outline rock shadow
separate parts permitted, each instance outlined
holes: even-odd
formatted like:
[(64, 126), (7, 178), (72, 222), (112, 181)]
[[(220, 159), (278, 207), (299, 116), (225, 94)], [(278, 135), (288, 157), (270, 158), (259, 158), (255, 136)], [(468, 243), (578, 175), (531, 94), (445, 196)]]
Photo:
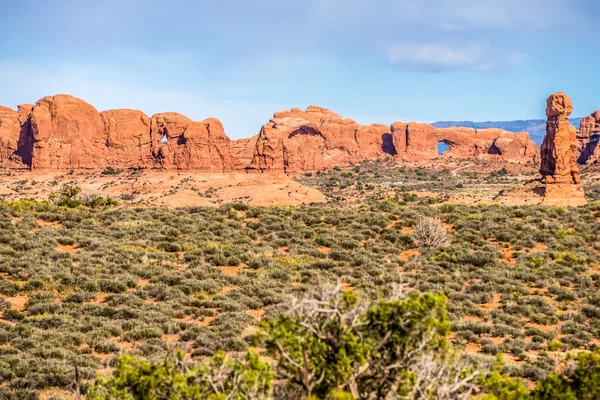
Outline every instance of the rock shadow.
[(397, 154), (397, 151), (393, 142), (393, 138), (391, 134), (392, 133), (386, 133), (382, 135), (382, 151), (385, 153), (393, 156)]
[(596, 149), (600, 140), (600, 135), (596, 135), (591, 138), (591, 139), (586, 145), (584, 149), (582, 151), (577, 160), (577, 163), (581, 165), (585, 165), (590, 157), (594, 154), (594, 152)]
[(21, 158), (22, 162), (30, 168), (32, 167), (32, 157), (34, 141), (31, 131), (31, 125), (29, 117), (26, 122), (21, 126), (21, 128), (17, 145), (16, 155)]
[(290, 139), (294, 138), (295, 136), (302, 135), (318, 136), (322, 136), (321, 132), (319, 132), (316, 128), (309, 126), (303, 126), (299, 128), (290, 133), (288, 137)]

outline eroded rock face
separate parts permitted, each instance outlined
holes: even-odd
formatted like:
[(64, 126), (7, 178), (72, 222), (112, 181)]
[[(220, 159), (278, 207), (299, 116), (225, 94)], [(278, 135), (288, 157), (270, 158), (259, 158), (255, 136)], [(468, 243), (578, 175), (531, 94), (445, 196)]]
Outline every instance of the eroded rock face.
[(21, 105), (18, 111), (0, 107), (0, 160), (19, 159), (21, 163), (37, 170), (101, 169), (110, 166), (117, 168), (159, 168), (202, 171), (207, 172), (227, 172), (235, 168), (236, 163), (231, 152), (229, 140), (220, 121), (213, 119), (197, 122), (177, 113), (156, 114), (152, 119), (140, 111), (125, 109), (111, 110), (100, 113), (92, 106), (84, 101), (68, 95), (58, 95), (41, 99), (34, 105)]
[(39, 100), (33, 108), (30, 120), (31, 124), (30, 130), (33, 141), (32, 164), (32, 169), (75, 169), (100, 168), (107, 165), (108, 152), (104, 130), (104, 124), (97, 110), (92, 106), (84, 101), (68, 95), (57, 95)]
[(546, 113), (547, 117), (546, 132), (540, 151), (541, 163), (540, 172), (542, 176), (542, 181), (545, 185), (544, 204), (561, 204), (576, 205), (585, 203), (584, 193), (580, 182), (579, 169), (577, 163), (577, 136), (575, 128), (569, 124), (568, 118), (572, 111), (572, 103), (567, 95), (561, 92), (551, 95), (547, 100)]
[(17, 111), (9, 108), (0, 106), (0, 160), (8, 160), (17, 150), (20, 131), (19, 115)]
[(310, 105), (305, 111), (295, 108), (289, 111), (278, 111), (269, 122), (263, 126), (258, 136), (253, 157), (248, 169), (258, 171), (275, 171), (298, 172), (330, 168), (336, 166), (378, 159), (395, 154), (388, 127), (380, 124), (364, 126), (324, 108)]
[(199, 122), (195, 122), (180, 114), (174, 113), (155, 114), (152, 118), (151, 139), (152, 153), (162, 167), (168, 169), (200, 170), (207, 172), (228, 172), (233, 170), (236, 164), (231, 151), (230, 142), (224, 131), (223, 125), (219, 120), (212, 118)]
[(476, 157), (481, 158), (497, 158), (508, 161), (523, 162), (533, 161), (536, 150), (536, 143), (530, 139), (528, 133), (522, 132), (515, 134), (499, 129), (482, 129), (478, 130), (470, 128), (436, 128), (428, 124), (395, 122), (391, 127), (391, 133), (398, 160), (417, 161), (424, 159), (432, 159), (438, 157), (438, 143), (444, 143), (450, 148), (441, 155), (445, 157), (466, 158)]
[(106, 146), (108, 147), (110, 156), (107, 160), (111, 166), (122, 168), (150, 168), (155, 167), (156, 163), (151, 151), (151, 121), (149, 117), (141, 111), (126, 109), (119, 109), (115, 110), (110, 110), (99, 113), (104, 124), (104, 133), (106, 136)]
[(587, 164), (598, 163), (600, 160), (600, 148), (599, 144), (600, 140), (600, 110), (596, 111), (590, 116), (583, 118), (580, 124), (580, 128), (577, 134), (577, 139), (579, 143), (578, 152), (579, 152), (578, 161), (579, 164)]
[(259, 135), (257, 134), (250, 138), (244, 138), (235, 140), (231, 140), (231, 150), (236, 163), (235, 170), (245, 170), (249, 166), (253, 159), (254, 153)]

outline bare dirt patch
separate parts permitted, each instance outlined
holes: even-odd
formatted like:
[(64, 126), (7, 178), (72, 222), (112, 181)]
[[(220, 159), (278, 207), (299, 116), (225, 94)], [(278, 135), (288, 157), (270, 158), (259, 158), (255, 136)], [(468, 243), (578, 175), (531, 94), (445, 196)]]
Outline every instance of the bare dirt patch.
[(400, 260), (407, 261), (411, 259), (412, 258), (419, 256), (420, 254), (419, 250), (415, 249), (410, 249), (403, 252), (398, 256)]
[(40, 392), (40, 400), (48, 400), (53, 398), (57, 399), (70, 400), (75, 400), (76, 396), (71, 392), (66, 390), (53, 388), (54, 389), (45, 389)]
[(500, 248), (500, 249), (501, 254), (502, 252), (503, 258), (507, 263), (511, 265), (515, 265), (516, 261), (516, 257), (514, 257), (514, 250), (511, 248)]
[(142, 279), (138, 281), (137, 284), (138, 287), (142, 288), (146, 286), (150, 283), (150, 281), (146, 279)]
[(221, 266), (217, 267), (224, 275), (229, 276), (236, 276), (238, 273), (243, 267), (242, 265), (238, 266)]
[(18, 295), (10, 297), (5, 297), (5, 298), (10, 304), (12, 309), (14, 309), (20, 311), (24, 310), (25, 305), (28, 301), (30, 299), (26, 296)]
[(481, 346), (478, 344), (470, 342), (468, 342), (465, 347), (465, 353), (471, 353), (471, 354), (475, 353), (479, 353), (481, 350)]
[(548, 248), (548, 246), (544, 243), (537, 243), (530, 251), (529, 253), (541, 252), (547, 250)]
[(322, 254), (329, 254), (331, 250), (331, 248), (322, 246), (318, 248), (318, 251)]
[(57, 248), (58, 251), (64, 253), (74, 254), (75, 253), (79, 250), (78, 245), (58, 245)]
[(501, 294), (497, 293), (495, 293), (491, 302), (482, 304), (479, 306), (483, 309), (486, 309), (491, 310), (496, 309), (500, 306), (501, 302)]
[(260, 320), (266, 313), (266, 312), (263, 307), (262, 309), (254, 310), (248, 310), (248, 313), (253, 317), (256, 319)]
[[(0, 176), (0, 186), (10, 188), (25, 180), (38, 182), (34, 187), (27, 187), (17, 190), (6, 190), (5, 200), (17, 200), (23, 198), (32, 198), (38, 200), (46, 200), (65, 183), (78, 185), (84, 194), (98, 195), (115, 198), (122, 204), (134, 204), (163, 205), (171, 207), (200, 206), (216, 206), (229, 202), (241, 202), (251, 205), (271, 206), (276, 205), (296, 205), (322, 202), (326, 201), (326, 197), (317, 189), (304, 186), (282, 173), (264, 173), (260, 174), (232, 173), (179, 172), (156, 170), (125, 172), (118, 175), (102, 175), (100, 171), (72, 175), (65, 172), (22, 171), (18, 174)], [(45, 224), (37, 220), (39, 228)], [(60, 227), (52, 223), (55, 228)], [(16, 219), (12, 223), (20, 221)]]

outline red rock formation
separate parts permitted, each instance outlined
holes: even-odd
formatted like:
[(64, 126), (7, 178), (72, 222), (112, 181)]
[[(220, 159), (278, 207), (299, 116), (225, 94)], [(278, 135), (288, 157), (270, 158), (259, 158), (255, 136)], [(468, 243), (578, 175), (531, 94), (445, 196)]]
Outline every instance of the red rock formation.
[(253, 158), (248, 168), (252, 170), (298, 172), (330, 168), (335, 166), (383, 158), (394, 153), (389, 134), (389, 128), (383, 125), (362, 126), (350, 119), (342, 117), (327, 109), (316, 106), (311, 106), (305, 111), (295, 108), (289, 111), (278, 111), (269, 122), (263, 126), (258, 136)]
[(0, 160), (8, 160), (16, 152), (20, 133), (20, 129), (19, 116), (18, 112), (6, 107), (0, 106)]
[(249, 166), (252, 161), (257, 141), (259, 136), (258, 134), (248, 138), (244, 138), (235, 140), (231, 140), (231, 150), (234, 158), (236, 162), (234, 169), (242, 171)]
[(99, 113), (104, 124), (106, 139), (106, 144), (108, 147), (110, 156), (107, 161), (111, 166), (123, 168), (151, 168), (156, 166), (156, 162), (152, 156), (151, 147), (151, 121), (149, 117), (141, 111), (125, 109), (119, 109), (115, 110), (110, 110)]
[(58, 95), (53, 97), (46, 97), (38, 101), (34, 107), (30, 118), (31, 124), (30, 134), (33, 140), (32, 160), (31, 165), (32, 169), (63, 169), (102, 168), (108, 164), (108, 150), (106, 144), (106, 136), (104, 130), (104, 124), (97, 110), (92, 106), (84, 101), (68, 95)]
[(526, 162), (533, 160), (536, 150), (536, 145), (529, 137), (529, 133), (523, 132), (515, 134), (499, 129), (485, 129), (477, 130), (470, 128), (436, 128), (428, 124), (395, 122), (391, 127), (391, 133), (398, 160), (417, 161), (425, 159), (432, 159), (438, 157), (438, 143), (444, 143), (450, 147), (442, 156), (446, 157), (467, 158), (471, 157), (488, 158), (498, 158), (509, 161)]
[(509, 161), (517, 161), (526, 162), (533, 161), (535, 158), (537, 147), (536, 143), (530, 139), (529, 133), (525, 132), (509, 133), (511, 132), (501, 132), (493, 142), (492, 146), (488, 149), (488, 154), (497, 154), (503, 159)]
[(152, 153), (163, 168), (172, 169), (200, 170), (207, 172), (228, 172), (234, 169), (235, 161), (230, 148), (230, 141), (224, 132), (223, 125), (219, 120), (212, 118), (199, 122), (195, 122), (180, 114), (174, 113), (162, 113), (153, 116), (151, 134)]
[[(177, 113), (157, 114), (151, 119), (140, 111), (123, 109), (107, 111), (100, 113), (92, 106), (84, 101), (68, 95), (59, 95), (42, 99), (34, 106), (21, 105), (18, 112), (5, 108), (0, 108), (0, 160), (17, 158), (33, 169), (67, 170), (72, 169), (100, 169), (110, 166), (121, 168), (151, 168), (160, 167), (169, 169), (196, 170), (207, 172), (224, 172), (233, 170), (236, 163), (231, 152), (229, 140), (225, 134), (221, 122), (213, 118), (197, 123)], [(167, 140), (164, 144), (160, 141), (166, 136)]]
[(559, 204), (574, 205), (585, 204), (584, 192), (580, 183), (579, 169), (577, 163), (577, 140), (575, 128), (569, 124), (568, 118), (572, 111), (572, 104), (566, 93), (557, 93), (550, 96), (547, 100), (546, 116), (547, 114), (546, 134), (540, 149), (541, 161), (540, 172), (542, 176), (542, 181), (545, 185), (544, 204)]
[[(100, 169), (110, 166), (117, 168), (157, 168), (211, 172), (225, 172), (239, 170), (302, 172), (396, 156), (398, 160), (417, 161), (438, 157), (438, 142), (448, 143), (449, 149), (443, 156), (485, 158), (524, 162), (530, 161), (536, 156), (535, 145), (526, 132), (514, 134), (497, 129), (444, 128), (438, 129), (428, 124), (394, 123), (391, 128), (378, 124), (364, 126), (324, 108), (312, 105), (304, 111), (297, 109), (277, 112), (269, 122), (263, 126), (259, 134), (249, 139), (229, 140), (220, 121), (213, 119), (197, 122), (177, 113), (160, 113), (150, 118), (140, 111), (123, 109), (100, 112), (82, 100), (66, 95), (43, 98), (33, 105), (20, 105), (18, 111), (0, 107), (0, 160), (18, 161), (34, 169)], [(582, 133), (592, 129), (592, 116), (583, 125)]]
[(600, 148), (599, 144), (600, 140), (600, 110), (596, 111), (590, 116), (583, 118), (580, 124), (580, 128), (577, 134), (577, 139), (579, 142), (578, 150), (579, 154), (578, 159), (578, 164), (588, 164), (600, 162)]

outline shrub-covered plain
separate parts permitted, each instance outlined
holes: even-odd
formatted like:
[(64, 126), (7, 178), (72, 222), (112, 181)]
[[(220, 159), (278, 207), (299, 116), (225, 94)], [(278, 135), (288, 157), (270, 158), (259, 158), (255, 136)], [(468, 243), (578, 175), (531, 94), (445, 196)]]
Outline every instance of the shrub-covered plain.
[[(159, 360), (174, 346), (184, 347), (189, 357), (198, 361), (221, 350), (231, 354), (245, 354), (262, 319), (278, 315), (289, 295), (299, 296), (315, 287), (340, 282), (343, 288), (373, 299), (384, 297), (390, 284), (397, 283), (422, 292), (442, 292), (446, 297), (454, 347), (478, 358), (503, 354), (510, 375), (537, 382), (559, 367), (567, 351), (592, 350), (600, 343), (600, 203), (578, 208), (408, 204), (399, 198), (349, 204), (342, 208), (334, 204), (294, 207), (249, 207), (241, 203), (225, 204), (218, 208), (80, 207), (70, 208), (24, 200), (0, 205), (0, 387), (15, 398), (33, 398), (50, 388), (73, 389), (76, 368), (84, 388), (98, 375), (109, 376), (118, 356), (125, 352), (151, 360)], [(427, 218), (439, 219), (447, 234), (446, 245), (419, 248), (414, 229)]]

